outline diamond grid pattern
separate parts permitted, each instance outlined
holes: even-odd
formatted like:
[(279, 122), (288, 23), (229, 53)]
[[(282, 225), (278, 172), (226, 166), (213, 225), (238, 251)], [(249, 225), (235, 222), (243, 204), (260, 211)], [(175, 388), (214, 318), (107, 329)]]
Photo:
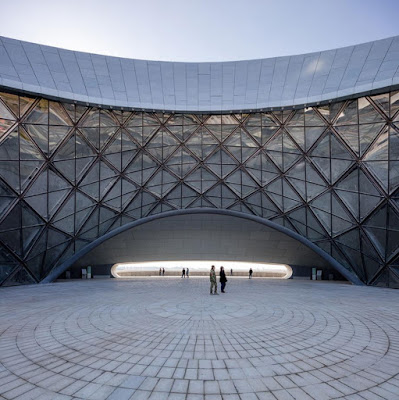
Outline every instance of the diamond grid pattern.
[(308, 238), (328, 253), (367, 284), (396, 287), (399, 280), (399, 111), (397, 103), (398, 91), (324, 106), (293, 110), (231, 115), (170, 114), (107, 110), (9, 94), (0, 93), (0, 284), (6, 285), (39, 282), (56, 266), (95, 239), (115, 228), (140, 218), (176, 209), (206, 207), (235, 210), (269, 219)]

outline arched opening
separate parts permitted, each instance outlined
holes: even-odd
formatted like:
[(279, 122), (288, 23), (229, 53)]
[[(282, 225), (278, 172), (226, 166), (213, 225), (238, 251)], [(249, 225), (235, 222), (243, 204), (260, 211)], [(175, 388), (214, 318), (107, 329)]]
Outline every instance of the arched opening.
[(245, 262), (218, 260), (219, 261), (208, 260), (198, 261), (189, 260), (185, 261), (162, 261), (148, 262), (120, 263), (114, 264), (111, 268), (111, 273), (114, 278), (129, 278), (135, 276), (183, 276), (184, 269), (184, 277), (189, 277), (208, 276), (210, 266), (215, 265), (217, 270), (223, 265), (226, 275), (232, 277), (248, 277), (249, 270), (253, 270), (253, 276), (272, 279), (288, 279), (292, 276), (293, 270), (289, 265), (285, 264)]
[(109, 269), (114, 263), (131, 262), (189, 260), (218, 260), (278, 263), (302, 266), (306, 268), (329, 266), (338, 272), (345, 278), (355, 284), (362, 284), (360, 280), (328, 254), (305, 238), (288, 229), (262, 218), (234, 211), (213, 209), (187, 209), (168, 212), (140, 219), (110, 232), (91, 243), (53, 270), (42, 283), (51, 282), (62, 273), (73, 266), (80, 267), (98, 263), (109, 264)]

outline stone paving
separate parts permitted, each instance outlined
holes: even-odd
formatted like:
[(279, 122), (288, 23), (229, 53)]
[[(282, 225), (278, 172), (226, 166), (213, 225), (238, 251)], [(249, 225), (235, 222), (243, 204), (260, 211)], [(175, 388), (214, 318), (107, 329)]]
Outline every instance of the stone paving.
[(326, 282), (229, 279), (226, 294), (211, 297), (207, 278), (182, 279), (157, 277), (126, 280), (105, 280), (75, 281), (25, 287), (4, 288), (0, 290), (0, 399), (107, 399), (112, 400), (137, 399), (211, 400), (322, 399), (399, 399), (399, 291)]

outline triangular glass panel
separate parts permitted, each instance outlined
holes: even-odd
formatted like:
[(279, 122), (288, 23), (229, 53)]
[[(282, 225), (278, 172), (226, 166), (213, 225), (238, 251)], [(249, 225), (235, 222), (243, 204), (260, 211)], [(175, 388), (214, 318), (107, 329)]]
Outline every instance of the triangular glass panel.
[(142, 126), (143, 124), (142, 113), (136, 113), (132, 115), (132, 116), (129, 120), (126, 125), (128, 127), (133, 127)]
[(158, 161), (163, 162), (177, 149), (179, 143), (167, 130), (163, 129), (156, 134), (146, 146), (146, 150), (154, 156)]
[(331, 143), (330, 141), (331, 149), (331, 157), (334, 158), (340, 159), (351, 160), (353, 159), (353, 157), (336, 137), (334, 134), (331, 134)]
[(117, 118), (115, 117), (113, 112), (106, 110), (101, 110), (100, 113), (100, 127), (116, 127), (120, 125), (120, 124)]
[(235, 169), (238, 165), (237, 161), (231, 156), (222, 149), (220, 149), (212, 155), (207, 159), (205, 163), (213, 173), (214, 172), (218, 177), (223, 178)]
[[(0, 232), (0, 238), (1, 242), (8, 246), (8, 248), (12, 250), (12, 251), (20, 256), (23, 256), (22, 245), (22, 230), (20, 229), (16, 229), (14, 230), (10, 230), (6, 232)], [(1, 225), (0, 229), (2, 229)]]
[(388, 158), (388, 136), (389, 138), (388, 128), (385, 128), (371, 147), (367, 152), (364, 158), (365, 161), (376, 161), (387, 160)]
[(84, 223), (79, 232), (79, 237), (85, 239), (94, 239), (98, 236), (99, 214), (99, 207), (95, 208), (87, 219)]
[(331, 159), (331, 180), (333, 183), (346, 171), (353, 165), (353, 161), (348, 160), (336, 159)]
[(331, 215), (331, 192), (326, 192), (326, 193), (313, 200), (310, 204), (312, 210), (326, 230), (330, 233), (331, 231), (331, 222), (332, 224)]
[(87, 140), (98, 150), (100, 149), (100, 129), (97, 127), (82, 127), (81, 126), (80, 131)]
[(52, 125), (60, 125), (69, 126), (69, 127), (73, 126), (73, 123), (68, 113), (66, 112), (61, 103), (49, 101), (49, 124)]
[(88, 109), (89, 108), (80, 105), (76, 105), (71, 103), (63, 103), (63, 106), (65, 110), (68, 114), (70, 118), (73, 122), (75, 122), (79, 121), (82, 116)]
[(314, 156), (311, 158), (314, 164), (327, 180), (329, 182), (331, 182), (331, 159), (329, 158), (315, 157)]
[(197, 160), (186, 150), (181, 146), (169, 159), (166, 164), (168, 168), (181, 178), (182, 178), (197, 165)]
[(262, 152), (258, 152), (256, 155), (249, 159), (246, 163), (246, 170), (260, 185), (264, 186), (280, 174), (278, 170), (270, 159)]
[(9, 286), (13, 286), (27, 284), (34, 284), (38, 282), (33, 278), (33, 277), (25, 268), (21, 266), (21, 267), (14, 270), (9, 275), (4, 281), (1, 285), (5, 287)]
[(212, 203), (202, 196), (200, 196), (200, 197), (190, 204), (189, 204), (187, 208), (215, 208), (215, 207)]
[(186, 145), (188, 149), (192, 152), (199, 158), (203, 160), (212, 153), (217, 146), (218, 142), (206, 129), (202, 128), (197, 131), (187, 140)]
[(365, 97), (363, 97), (358, 99), (359, 115), (359, 124), (373, 123), (380, 122), (384, 122), (385, 120), (381, 115)]
[(164, 203), (159, 203), (154, 209), (153, 208), (149, 214), (150, 215), (154, 215), (170, 211), (175, 210), (171, 205)]
[(304, 126), (305, 124), (304, 114), (304, 110), (302, 109), (295, 111), (294, 112), (289, 120), (286, 125), (289, 126)]
[(245, 127), (245, 131), (251, 136), (251, 138), (257, 141), (257, 143), (261, 144), (262, 142), (262, 129), (260, 125), (258, 126), (250, 126), (246, 125)]
[(390, 109), (390, 97), (389, 93), (385, 93), (385, 94), (371, 96), (371, 99), (373, 102), (379, 109), (381, 111), (387, 116), (391, 115), (389, 114)]
[(367, 162), (363, 162), (374, 177), (382, 186), (382, 188), (386, 191), (388, 191), (388, 161), (371, 161)]
[(389, 287), (389, 269), (386, 267), (380, 270), (376, 277), (370, 281), (369, 280), (368, 284), (372, 284), (373, 286), (382, 287)]
[(0, 138), (1, 140), (3, 136), (6, 135), (7, 131), (14, 125), (14, 121), (4, 120), (5, 119), (0, 119)]
[(359, 208), (360, 204), (359, 199), (359, 195), (358, 193), (350, 192), (342, 190), (337, 190), (335, 191), (340, 198), (345, 204), (351, 212), (354, 218), (358, 219), (359, 221)]
[(271, 117), (272, 115), (274, 119), (280, 123), (284, 123), (291, 114), (291, 112), (290, 110), (286, 110), (284, 111), (275, 111), (270, 113)]
[(0, 272), (0, 285), (10, 276), (18, 264), (18, 262), (12, 255), (9, 251), (2, 247), (0, 247), (0, 267), (1, 265)]
[[(329, 229), (323, 229), (323, 225), (322, 225), (309, 209), (307, 209), (307, 238), (312, 241), (328, 238), (330, 233)], [(326, 231), (327, 230), (328, 234), (327, 235)]]
[(234, 172), (225, 179), (225, 182), (230, 189), (234, 192), (241, 198), (245, 197), (259, 188), (259, 187), (251, 177), (246, 173), (240, 169)]
[(138, 149), (137, 145), (123, 129), (122, 132), (121, 136), (122, 158), (122, 168), (124, 169), (137, 153)]
[(351, 100), (353, 101), (348, 101), (345, 105), (345, 106), (338, 116), (338, 117), (335, 122), (336, 125), (343, 125), (358, 124), (358, 113), (357, 100)]
[(20, 173), (21, 190), (24, 190), (29, 184), (33, 178), (40, 169), (44, 162), (45, 161), (25, 161), (20, 163), (20, 168), (19, 175)]
[(211, 189), (205, 194), (208, 200), (218, 208), (222, 208), (226, 209), (227, 208), (236, 201), (238, 200), (237, 196), (224, 184), (219, 184)]
[(47, 198), (47, 195), (46, 193), (44, 194), (37, 195), (26, 197), (25, 196), (25, 201), (40, 215), (45, 219), (48, 219)]
[(389, 175), (389, 192), (391, 193), (396, 190), (396, 189), (399, 185), (399, 161), (390, 161), (389, 164), (389, 170), (390, 168)]
[(311, 156), (324, 157), (330, 157), (330, 139), (331, 133), (332, 132), (328, 131), (326, 133), (313, 149), (311, 153)]
[(395, 129), (392, 126), (389, 130), (389, 156), (390, 160), (398, 160), (399, 158), (399, 128)]
[(21, 160), (42, 160), (43, 156), (36, 146), (33, 140), (32, 139), (21, 126), (19, 129), (19, 138), (20, 156)]
[(146, 216), (151, 209), (159, 202), (159, 198), (156, 197), (149, 193), (142, 191), (140, 191), (124, 211), (127, 215), (131, 216), (136, 219)]
[(306, 127), (305, 130), (305, 135), (306, 151), (308, 151), (320, 137), (324, 131), (325, 127)]
[(0, 160), (18, 160), (19, 158), (19, 141), (18, 128), (15, 128), (10, 132), (0, 145)]
[(336, 196), (332, 196), (332, 231), (333, 235), (337, 235), (345, 230), (347, 230), (354, 225), (352, 219), (335, 197)]
[(118, 128), (112, 127), (101, 127), (100, 130), (100, 148), (103, 149), (105, 144), (107, 144), (109, 141), (118, 130)]
[(79, 123), (78, 125), (82, 127), (99, 127), (100, 118), (100, 114), (98, 109), (94, 108), (91, 108), (89, 112), (85, 114), (85, 115)]
[(305, 129), (304, 127), (289, 126), (287, 129), (289, 133), (294, 140), (297, 145), (302, 149), (305, 150)]
[(360, 155), (362, 156), (369, 146), (371, 144), (381, 131), (383, 129), (384, 125), (383, 123), (379, 123), (375, 124), (359, 125), (359, 131), (360, 151)]
[(305, 124), (307, 127), (318, 126), (323, 126), (323, 128), (326, 124), (326, 122), (323, 118), (320, 114), (319, 114), (321, 110), (321, 115), (325, 116), (324, 115), (323, 109), (319, 108), (307, 107), (309, 108), (305, 108)]
[(349, 125), (345, 126), (337, 126), (336, 129), (339, 135), (358, 156), (359, 154), (359, 126), (357, 125)]
[(158, 164), (150, 157), (146, 154), (141, 151), (125, 170), (125, 175), (131, 179), (139, 185), (143, 185), (156, 170), (158, 168)]
[(153, 193), (160, 197), (164, 197), (178, 181), (176, 177), (172, 176), (170, 173), (163, 169), (161, 169), (146, 183), (146, 188)]
[(73, 235), (74, 231), (74, 223), (75, 219), (74, 215), (70, 215), (66, 217), (53, 222), (52, 225), (56, 228), (65, 232), (71, 235)]
[(24, 117), (27, 112), (30, 111), (30, 107), (32, 106), (35, 101), (35, 98), (31, 98), (27, 97), (19, 96), (19, 115), (20, 117)]
[(1, 180), (0, 183), (0, 214), (2, 215), (9, 206), (14, 200), (16, 196)]
[[(61, 126), (50, 126), (49, 129), (49, 134), (48, 147), (49, 153), (52, 153), (63, 139), (68, 135), (70, 128), (71, 127)], [(33, 137), (34, 139), (35, 141), (35, 137)]]
[(19, 162), (17, 161), (0, 161), (0, 176), (12, 187), (17, 191), (19, 192), (20, 190), (19, 173)]
[(179, 185), (172, 189), (165, 198), (167, 201), (178, 208), (186, 208), (188, 204), (189, 204), (200, 195), (195, 191), (189, 187), (183, 184), (179, 184)]
[(256, 152), (258, 146), (253, 139), (250, 138), (246, 132), (242, 129), (237, 129), (224, 143), (224, 145), (235, 158), (240, 162), (245, 162), (246, 159)]
[(200, 167), (188, 175), (185, 180), (185, 183), (200, 193), (204, 193), (206, 191), (218, 181), (218, 178), (203, 167)]
[(280, 214), (280, 211), (265, 194), (263, 191), (258, 191), (251, 195), (246, 199), (246, 203), (251, 210), (257, 215), (262, 217), (268, 219), (276, 215)]
[[(17, 119), (15, 118), (19, 116), (19, 96), (11, 94), (5, 93), (0, 93), (0, 99), (5, 103), (1, 105), (2, 109), (5, 105), (6, 106), (5, 111), (0, 112), (0, 118), (13, 119)], [(6, 118), (7, 114), (9, 114), (11, 110), (12, 114), (11, 113), (12, 118)]]
[(301, 199), (297, 194), (291, 187), (287, 182), (286, 180), (282, 179), (283, 185), (283, 202), (284, 210), (285, 212), (297, 206), (302, 203)]
[(28, 116), (24, 119), (26, 123), (38, 124), (47, 125), (49, 122), (48, 104), (48, 100), (42, 99), (41, 99), (34, 107), (30, 112)]

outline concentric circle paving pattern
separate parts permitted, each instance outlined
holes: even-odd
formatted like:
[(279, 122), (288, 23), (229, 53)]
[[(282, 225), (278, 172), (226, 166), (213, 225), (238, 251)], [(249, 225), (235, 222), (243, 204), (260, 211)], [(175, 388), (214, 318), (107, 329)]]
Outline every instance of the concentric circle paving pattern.
[(210, 296), (207, 278), (182, 279), (165, 277), (127, 280), (94, 280), (1, 289), (0, 294), (0, 398), (9, 399), (186, 399), (190, 400), (317, 399), (399, 399), (399, 291), (334, 283), (302, 281), (275, 281), (260, 279), (229, 279), (226, 295)]

